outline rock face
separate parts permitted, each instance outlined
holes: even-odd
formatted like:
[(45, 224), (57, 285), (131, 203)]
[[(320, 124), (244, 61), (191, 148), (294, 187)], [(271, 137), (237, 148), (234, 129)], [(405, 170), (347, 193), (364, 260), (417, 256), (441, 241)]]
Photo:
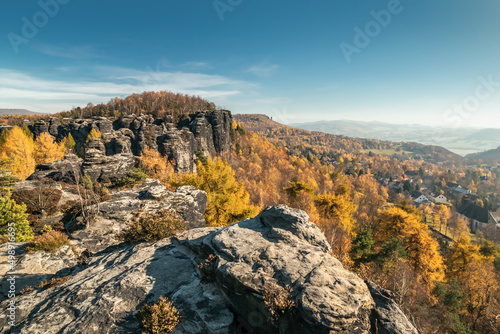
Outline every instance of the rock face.
[[(181, 172), (192, 172), (195, 168), (194, 159), (199, 151), (203, 151), (207, 156), (226, 155), (231, 151), (231, 142), (230, 135), (231, 131), (232, 117), (230, 111), (201, 111), (195, 114), (189, 115), (182, 121), (175, 123), (168, 119), (156, 119), (150, 115), (133, 115), (125, 116), (113, 121), (104, 117), (97, 117), (89, 119), (59, 119), (52, 116), (29, 127), (36, 137), (46, 131), (59, 141), (70, 133), (76, 142), (76, 151), (86, 155), (83, 167), (84, 171), (90, 173), (94, 182), (102, 177), (102, 181), (115, 177), (115, 171), (123, 173), (122, 168), (128, 168), (134, 164), (134, 156), (138, 157), (147, 146), (156, 149), (176, 162), (176, 169)], [(92, 128), (99, 130), (102, 134), (102, 138), (92, 138), (89, 144), (86, 139)], [(82, 147), (86, 146), (85, 153)]]
[(75, 183), (75, 175), (79, 175), (82, 163), (82, 159), (78, 158), (75, 154), (67, 154), (63, 160), (47, 163), (37, 165), (37, 171), (28, 177), (27, 180), (34, 180), (51, 179), (55, 181), (70, 183)]
[[(60, 277), (68, 275), (73, 271), (69, 268), (74, 268), (78, 264), (76, 256), (69, 245), (65, 245), (57, 250), (53, 253), (48, 253), (44, 251), (38, 251), (31, 254), (24, 255), (15, 265), (16, 289), (16, 293), (28, 287), (35, 287), (44, 281), (49, 280), (55, 276)], [(0, 300), (6, 300), (9, 289), (9, 282), (4, 279), (1, 283), (1, 287)], [(6, 255), (6, 244), (0, 247), (0, 252)], [(9, 269), (4, 266), (1, 271), (3, 277)], [(24, 253), (21, 246), (15, 253), (19, 255)]]
[[(260, 215), (224, 228), (204, 228), (194, 229), (153, 244), (117, 245), (97, 254), (89, 259), (86, 267), (76, 271), (72, 277), (60, 285), (43, 291), (34, 291), (16, 298), (16, 326), (9, 328), (5, 312), (0, 315), (0, 328), (11, 333), (141, 333), (140, 325), (135, 315), (145, 303), (155, 301), (161, 296), (169, 296), (183, 317), (173, 333), (375, 333), (374, 318), (385, 320), (377, 322), (378, 333), (416, 333), (406, 331), (398, 332), (399, 328), (415, 330), (394, 303), (378, 300), (383, 295), (369, 287), (359, 277), (343, 268), (339, 261), (330, 255), (330, 248), (324, 236), (317, 226), (310, 222), (304, 212), (283, 206), (266, 208)], [(269, 321), (270, 313), (263, 300), (264, 292), (274, 286), (291, 286), (291, 299), (295, 304), (291, 311), (282, 316), (273, 324)], [(210, 255), (215, 256), (215, 262), (202, 273), (197, 265), (204, 262)], [(8, 305), (6, 300), (0, 306), (5, 309)], [(396, 320), (391, 319), (391, 312), (396, 313)]]
[(122, 242), (116, 237), (128, 227), (137, 210), (143, 210), (149, 213), (155, 213), (163, 209), (172, 210), (189, 223), (189, 228), (196, 228), (205, 226), (204, 214), (207, 204), (207, 198), (206, 193), (191, 186), (178, 187), (175, 192), (169, 191), (156, 179), (147, 179), (142, 185), (134, 189), (112, 193), (114, 199), (90, 206), (86, 210), (91, 217), (85, 222), (81, 216), (66, 225), (66, 229), (70, 232), (74, 244), (82, 251), (86, 249), (93, 253), (101, 251), (112, 245)]

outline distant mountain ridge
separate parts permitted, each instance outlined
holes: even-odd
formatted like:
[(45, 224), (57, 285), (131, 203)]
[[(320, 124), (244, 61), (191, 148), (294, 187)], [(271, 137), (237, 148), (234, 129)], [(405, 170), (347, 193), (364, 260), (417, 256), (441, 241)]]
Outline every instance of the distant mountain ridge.
[(471, 159), (480, 159), (487, 162), (496, 161), (500, 162), (500, 147), (498, 147), (498, 148), (481, 152), (470, 154), (466, 156), (466, 158)]
[(16, 109), (0, 108), (0, 115), (43, 115), (42, 113), (34, 112), (29, 110), (23, 109)]
[(335, 121), (328, 121), (297, 123), (290, 124), (291, 126), (311, 131), (318, 131), (338, 135), (343, 135), (358, 138), (364, 138), (393, 141), (415, 142), (427, 145), (432, 145), (441, 146), (457, 154), (464, 156), (468, 154), (496, 148), (500, 145), (500, 129), (488, 128), (489, 129), (448, 127), (434, 127), (416, 124), (395, 124), (379, 122), (373, 122), (346, 120), (337, 120)]
[(316, 130), (312, 131), (278, 123), (274, 121), (266, 115), (260, 114), (233, 114), (235, 120), (249, 130), (270, 139), (274, 143), (280, 143), (285, 147), (293, 151), (308, 151), (318, 153), (325, 153), (333, 148), (338, 152), (355, 153), (363, 152), (367, 153), (371, 152), (383, 155), (410, 155), (418, 159), (422, 159), (428, 162), (435, 163), (447, 161), (464, 162), (465, 158), (447, 149), (437, 145), (426, 145), (416, 142), (369, 139), (351, 136), (332, 134)]

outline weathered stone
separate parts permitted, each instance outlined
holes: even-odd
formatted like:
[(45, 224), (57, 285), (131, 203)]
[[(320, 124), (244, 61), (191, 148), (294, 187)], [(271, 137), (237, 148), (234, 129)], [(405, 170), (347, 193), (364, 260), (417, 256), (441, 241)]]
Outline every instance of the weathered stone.
[[(141, 152), (147, 147), (156, 149), (175, 161), (177, 170), (183, 172), (194, 172), (196, 167), (194, 161), (197, 152), (202, 151), (208, 156), (227, 155), (231, 150), (231, 143), (230, 134), (232, 119), (230, 111), (202, 111), (184, 118), (181, 123), (173, 124), (171, 118), (156, 119), (150, 115), (127, 115), (113, 121), (105, 117), (96, 117), (88, 119), (60, 119), (53, 116), (29, 126), (36, 138), (43, 132), (48, 132), (59, 141), (71, 133), (76, 143), (75, 151), (82, 155), (86, 154), (87, 165), (96, 161), (96, 151), (102, 152), (101, 156), (110, 156), (121, 154), (140, 156)], [(93, 128), (99, 130), (103, 136), (98, 140), (92, 139), (87, 143), (88, 135)]]
[(64, 160), (47, 163), (40, 164), (36, 166), (36, 171), (26, 179), (29, 180), (34, 180), (51, 179), (55, 181), (70, 183), (75, 183), (75, 175), (80, 175), (80, 171), (82, 160), (73, 154), (69, 154), (64, 157)]
[(398, 334), (403, 333), (414, 334), (418, 334), (417, 330), (407, 318), (393, 299), (394, 297), (390, 291), (383, 289), (372, 282), (366, 281), (368, 287), (373, 299), (376, 303), (376, 307), (374, 311), (375, 315), (372, 319), (372, 326), (375, 330), (376, 333), (383, 334)]
[[(305, 212), (282, 206), (264, 209), (259, 216), (222, 228), (203, 228), (189, 230), (173, 238), (167, 238), (156, 243), (131, 246), (123, 244), (110, 247), (88, 259), (87, 267), (75, 270), (72, 277), (60, 285), (44, 291), (35, 291), (16, 297), (16, 326), (8, 328), (6, 313), (0, 314), (0, 327), (13, 333), (140, 333), (140, 324), (135, 315), (145, 303), (155, 301), (161, 296), (169, 296), (183, 317), (173, 333), (207, 334), (216, 333), (374, 333), (381, 329), (387, 333), (416, 333), (408, 320), (386, 293), (343, 268), (339, 261), (332, 257), (324, 236), (318, 227), (309, 221)], [(295, 305), (292, 310), (271, 323), (270, 314), (263, 300), (263, 293), (271, 286), (291, 287), (291, 299)], [(203, 263), (211, 253), (216, 259), (210, 270), (202, 272), (196, 264)], [(190, 193), (192, 189), (184, 188), (179, 192)], [(5, 308), (8, 302), (4, 301), (0, 307)]]
[[(71, 274), (71, 269), (78, 264), (76, 256), (69, 245), (65, 245), (53, 252), (37, 251), (30, 254), (24, 254), (24, 250), (18, 247), (16, 254), (17, 260), (14, 267), (15, 287), (16, 294), (29, 287), (35, 287), (44, 281), (50, 281), (54, 276), (61, 277)], [(0, 300), (6, 299), (10, 283), (5, 279), (7, 278), (5, 270), (10, 268), (2, 268), (2, 273), (3, 278), (0, 287)], [(7, 244), (0, 246), (0, 252), (2, 255), (7, 254)]]
[(90, 206), (86, 210), (90, 216), (87, 220), (79, 219), (73, 221), (66, 225), (75, 243), (80, 250), (87, 249), (94, 253), (121, 242), (118, 237), (130, 224), (138, 210), (143, 210), (149, 213), (155, 213), (163, 209), (172, 210), (187, 222), (190, 228), (196, 228), (205, 226), (204, 214), (207, 203), (206, 193), (191, 186), (179, 187), (175, 192), (169, 191), (157, 180), (147, 178), (142, 185), (134, 189), (113, 193), (114, 199)]

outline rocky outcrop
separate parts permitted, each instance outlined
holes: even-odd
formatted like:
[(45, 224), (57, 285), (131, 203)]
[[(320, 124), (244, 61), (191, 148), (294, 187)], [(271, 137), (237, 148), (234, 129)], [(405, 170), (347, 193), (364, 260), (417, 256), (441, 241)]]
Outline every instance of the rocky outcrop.
[(130, 172), (138, 163), (137, 159), (130, 153), (120, 153), (107, 156), (105, 145), (100, 138), (90, 138), (85, 149), (84, 159), (81, 167), (83, 175), (88, 175), (93, 182), (109, 182), (126, 178)]
[(164, 209), (171, 210), (188, 222), (190, 228), (196, 228), (205, 226), (204, 214), (207, 203), (206, 193), (191, 186), (178, 187), (175, 192), (170, 191), (157, 180), (153, 179), (147, 179), (142, 185), (133, 189), (112, 193), (113, 199), (90, 206), (86, 208), (87, 217), (81, 216), (65, 225), (70, 234), (74, 244), (80, 251), (87, 250), (93, 253), (101, 251), (112, 245), (118, 244), (122, 241), (118, 237), (129, 225), (135, 214), (139, 210), (154, 213)]
[(51, 179), (55, 181), (63, 182), (68, 183), (75, 183), (75, 177), (79, 177), (82, 163), (82, 159), (78, 158), (75, 154), (67, 154), (63, 160), (46, 163), (41, 164), (37, 165), (37, 168), (36, 172), (29, 176), (26, 180), (36, 180)]
[(386, 334), (397, 334), (401, 333), (414, 334), (418, 334), (418, 332), (413, 325), (409, 323), (407, 318), (394, 300), (394, 296), (390, 291), (383, 289), (372, 282), (366, 281), (366, 283), (375, 302), (376, 306), (372, 320), (372, 328), (375, 328), (375, 333)]
[[(181, 121), (174, 123), (169, 117), (157, 119), (150, 115), (130, 115), (114, 120), (103, 117), (96, 117), (89, 119), (58, 119), (53, 116), (29, 126), (36, 137), (43, 132), (47, 132), (59, 140), (71, 133), (76, 143), (76, 151), (85, 154), (85, 167), (90, 169), (93, 175), (98, 175), (103, 165), (110, 164), (119, 165), (132, 164), (133, 156), (139, 156), (146, 147), (152, 147), (176, 162), (176, 169), (181, 172), (191, 172), (195, 170), (194, 161), (198, 152), (203, 151), (206, 156), (226, 155), (230, 153), (231, 147), (230, 135), (231, 131), (232, 117), (230, 111), (201, 111), (195, 114), (188, 115)], [(87, 143), (87, 137), (93, 128), (99, 130), (102, 134), (101, 138), (91, 139), (92, 143)], [(114, 174), (104, 171), (102, 175), (103, 180)], [(114, 159), (105, 157), (116, 157)]]
[[(5, 312), (0, 315), (0, 328), (11, 333), (141, 333), (140, 325), (135, 315), (145, 303), (156, 301), (161, 295), (170, 297), (183, 316), (174, 333), (376, 333), (372, 323), (377, 322), (379, 333), (400, 333), (397, 328), (414, 329), (411, 324), (393, 303), (376, 299), (383, 295), (376, 291), (371, 293), (368, 285), (356, 275), (344, 269), (338, 260), (331, 256), (329, 245), (319, 228), (309, 220), (304, 212), (283, 206), (266, 208), (260, 215), (224, 228), (206, 228), (194, 229), (153, 244), (127, 245), (123, 244), (108, 248), (89, 259), (87, 267), (77, 271), (72, 277), (58, 286), (42, 291), (34, 291), (16, 298), (16, 326), (9, 328)], [(273, 286), (291, 287), (290, 298), (296, 305), (273, 323), (269, 322), (270, 314), (263, 299), (264, 292)], [(208, 269), (201, 272), (197, 265), (204, 262), (211, 254), (216, 259)], [(3, 302), (0, 306), (5, 309), (8, 302)], [(397, 313), (393, 322), (391, 312)], [(391, 327), (395, 320), (398, 326)]]
[[(51, 253), (43, 251), (39, 251), (29, 254), (24, 254), (24, 244), (17, 246), (16, 253), (17, 256), (24, 255), (15, 263), (15, 288), (16, 294), (30, 287), (34, 288), (44, 281), (49, 281), (55, 277), (62, 277), (70, 274), (78, 263), (77, 258), (71, 247), (66, 245)], [(2, 278), (1, 285), (0, 300), (6, 300), (9, 289), (10, 282)], [(7, 263), (7, 259), (4, 254), (7, 254), (7, 244), (0, 245), (0, 260), (6, 260), (1, 263)], [(11, 268), (4, 264), (0, 269), (0, 275), (5, 278), (7, 273)]]

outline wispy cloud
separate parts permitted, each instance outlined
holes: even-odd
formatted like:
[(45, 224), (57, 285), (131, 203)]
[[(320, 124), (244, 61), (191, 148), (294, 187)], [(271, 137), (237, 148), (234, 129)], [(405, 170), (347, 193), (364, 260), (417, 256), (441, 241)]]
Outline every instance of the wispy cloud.
[(244, 71), (244, 72), (253, 74), (262, 77), (267, 77), (277, 73), (279, 66), (275, 64), (258, 64), (252, 66)]
[(89, 102), (95, 103), (104, 102), (116, 96), (123, 96), (144, 91), (172, 91), (201, 96), (205, 98), (225, 100), (229, 97), (238, 95), (247, 89), (256, 88), (255, 84), (243, 81), (231, 79), (223, 76), (184, 72), (173, 72), (140, 70), (117, 67), (97, 67), (92, 69), (96, 74), (96, 79), (91, 81), (79, 80), (53, 80), (29, 75), (21, 72), (4, 69), (0, 69), (0, 101), (4, 104), (0, 107), (19, 108), (28, 108), (35, 111), (51, 113), (69, 109), (74, 106), (87, 104)]
[(208, 64), (208, 63), (200, 61), (189, 61), (191, 62), (187, 62), (181, 65), (181, 67), (191, 69), (204, 69), (212, 67)]
[(96, 45), (90, 45), (70, 46), (68, 45), (64, 46), (60, 46), (45, 44), (40, 44), (35, 47), (38, 51), (46, 55), (53, 56), (61, 58), (78, 59), (92, 59), (105, 58), (103, 53), (97, 49)]

